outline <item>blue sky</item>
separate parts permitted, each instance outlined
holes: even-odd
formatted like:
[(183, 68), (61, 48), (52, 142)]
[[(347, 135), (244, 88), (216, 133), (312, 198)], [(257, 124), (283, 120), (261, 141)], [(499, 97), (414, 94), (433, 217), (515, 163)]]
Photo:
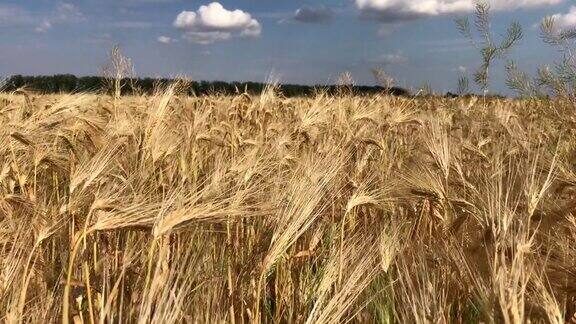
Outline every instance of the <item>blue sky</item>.
[[(372, 84), (371, 68), (380, 67), (396, 78), (400, 86), (417, 87), (428, 81), (438, 91), (454, 90), (459, 76), (471, 74), (478, 64), (478, 54), (457, 32), (453, 19), (459, 16), (470, 16), (474, 0), (321, 0), (313, 1), (291, 0), (223, 0), (219, 2), (187, 0), (81, 0), (77, 1), (25, 0), (0, 0), (0, 75), (70, 73), (80, 75), (97, 75), (106, 60), (106, 53), (113, 44), (120, 43), (126, 54), (133, 59), (137, 74), (141, 76), (170, 76), (185, 75), (197, 80), (243, 80), (264, 81), (273, 73), (281, 82), (311, 84), (333, 83), (341, 72), (350, 71), (358, 84)], [(496, 36), (504, 33), (507, 22), (518, 21), (523, 25), (525, 36), (520, 45), (511, 55), (525, 70), (532, 71), (540, 64), (551, 63), (559, 54), (539, 41), (536, 25), (546, 15), (557, 15), (557, 20), (562, 27), (576, 27), (576, 9), (571, 10), (572, 0), (493, 0), (493, 29)], [(498, 68), (494, 75), (494, 89), (504, 91), (504, 72)]]

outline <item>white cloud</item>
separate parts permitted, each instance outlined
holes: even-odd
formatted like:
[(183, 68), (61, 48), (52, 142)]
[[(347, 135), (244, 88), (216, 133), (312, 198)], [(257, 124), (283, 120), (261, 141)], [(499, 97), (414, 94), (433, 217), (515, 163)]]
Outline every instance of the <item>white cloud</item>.
[(165, 44), (169, 44), (173, 42), (172, 38), (167, 36), (161, 36), (157, 38), (158, 42)]
[[(363, 15), (366, 17), (386, 22), (391, 22), (428, 17), (444, 15), (468, 13), (474, 11), (476, 0), (355, 0), (356, 5)], [(511, 10), (558, 4), (563, 2), (563, 0), (489, 0), (488, 2), (493, 10), (498, 11)]]
[(72, 4), (64, 2), (58, 2), (51, 12), (41, 14), (37, 13), (32, 14), (31, 12), (21, 7), (12, 5), (6, 5), (0, 4), (0, 27), (8, 27), (12, 26), (33, 28), (34, 31), (43, 33), (48, 31), (56, 25), (60, 24), (81, 22), (85, 20), (85, 16), (78, 7)]
[(184, 38), (195, 43), (208, 44), (219, 41), (227, 40), (236, 35), (244, 37), (256, 37), (260, 36), (262, 29), (260, 23), (249, 14), (239, 9), (233, 10), (227, 10), (219, 2), (213, 2), (208, 5), (202, 6), (196, 11), (182, 11), (176, 18), (173, 24), (175, 27), (184, 31)]
[(50, 21), (46, 20), (47, 21), (44, 21), (39, 25), (35, 28), (35, 31), (39, 33), (43, 33), (47, 31), (52, 28), (52, 24)]
[(46, 32), (54, 26), (58, 24), (73, 23), (84, 21), (85, 17), (81, 10), (75, 5), (70, 3), (61, 2), (57, 4), (56, 9), (49, 17), (45, 18), (39, 23), (35, 29), (36, 32)]
[(576, 6), (572, 6), (566, 14), (560, 14), (562, 13), (555, 14), (551, 16), (554, 20), (555, 22), (555, 26), (561, 29), (571, 28), (576, 27)]
[(81, 10), (75, 5), (70, 3), (61, 2), (57, 6), (56, 10), (57, 14), (55, 20), (62, 22), (74, 22), (81, 21), (85, 19), (85, 17)]

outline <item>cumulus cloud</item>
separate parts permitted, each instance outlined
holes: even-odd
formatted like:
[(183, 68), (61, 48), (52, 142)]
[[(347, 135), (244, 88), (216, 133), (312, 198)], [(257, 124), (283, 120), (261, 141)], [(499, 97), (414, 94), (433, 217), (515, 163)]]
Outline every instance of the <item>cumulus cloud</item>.
[(294, 14), (293, 19), (296, 21), (304, 23), (324, 23), (330, 21), (334, 16), (334, 11), (330, 8), (325, 6), (321, 6), (315, 7), (304, 6), (304, 7), (297, 9)]
[(182, 11), (176, 18), (173, 24), (175, 27), (184, 31), (184, 38), (192, 42), (203, 44), (208, 44), (229, 39), (236, 35), (243, 37), (256, 37), (260, 36), (262, 29), (260, 23), (249, 14), (239, 9), (233, 10), (227, 10), (219, 2), (214, 2), (210, 4), (202, 6), (196, 11)]
[[(355, 0), (356, 5), (364, 17), (370, 18), (386, 22), (393, 22), (420, 18), (444, 15), (468, 13), (474, 11), (476, 0)], [(490, 0), (488, 2), (493, 10), (500, 11), (511, 10), (558, 4), (564, 2), (562, 0)]]
[(556, 27), (562, 29), (572, 28), (576, 27), (576, 6), (572, 6), (567, 13), (563, 14), (561, 13), (555, 14), (551, 16), (554, 20), (555, 24)]

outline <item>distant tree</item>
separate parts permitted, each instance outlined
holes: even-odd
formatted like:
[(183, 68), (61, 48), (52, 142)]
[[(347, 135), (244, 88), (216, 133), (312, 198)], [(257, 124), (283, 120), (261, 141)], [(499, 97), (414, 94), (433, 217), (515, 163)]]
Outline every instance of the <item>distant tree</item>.
[[(91, 76), (77, 77), (73, 75), (31, 76), (14, 75), (6, 80), (3, 91), (13, 91), (26, 86), (35, 91), (42, 93), (98, 92), (105, 91), (110, 91), (109, 84), (110, 80), (102, 76)], [(198, 81), (200, 82), (184, 82), (181, 91), (189, 95), (204, 96), (215, 94), (228, 95), (235, 95), (245, 92), (252, 95), (260, 95), (268, 85), (266, 83), (250, 82)], [(177, 80), (170, 79), (138, 78), (123, 78), (118, 80), (123, 85), (121, 94), (153, 94), (157, 88), (161, 88)], [(319, 91), (325, 91), (331, 95), (342, 94), (342, 85), (315, 86), (291, 84), (279, 84), (276, 89), (286, 97), (308, 96), (313, 95)], [(348, 84), (346, 93), (352, 93), (356, 95), (367, 95), (385, 92), (400, 96), (408, 96), (409, 92), (403, 88), (395, 87), (385, 88), (381, 86), (359, 86)]]
[(12, 76), (9, 80), (8, 85), (11, 91), (13, 91), (23, 87), (26, 85), (25, 82), (24, 77), (21, 75), (14, 75), (16, 76)]
[(85, 76), (87, 77), (82, 77), (78, 79), (78, 85), (77, 90), (81, 92), (97, 92), (101, 90), (103, 82), (102, 77), (90, 76)]

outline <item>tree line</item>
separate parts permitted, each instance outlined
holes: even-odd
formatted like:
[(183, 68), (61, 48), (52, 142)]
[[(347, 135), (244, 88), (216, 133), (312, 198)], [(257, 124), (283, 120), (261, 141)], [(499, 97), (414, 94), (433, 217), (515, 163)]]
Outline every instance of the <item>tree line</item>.
[[(106, 77), (90, 76), (79, 77), (69, 74), (61, 74), (49, 76), (32, 76), (14, 75), (5, 80), (3, 90), (9, 92), (24, 88), (40, 93), (47, 94), (84, 92), (100, 93), (109, 91)], [(191, 81), (186, 91), (189, 95), (204, 96), (216, 94), (231, 95), (240, 93), (259, 94), (269, 85), (265, 83), (255, 82), (195, 81)], [(175, 80), (166, 78), (125, 78), (122, 83), (126, 85), (122, 89), (122, 95), (141, 94), (152, 94), (159, 86), (168, 84)], [(290, 97), (307, 96), (312, 95), (320, 89), (332, 94), (340, 93), (343, 87), (338, 85), (316, 86), (289, 84), (279, 84), (278, 88), (284, 96)], [(410, 95), (408, 90), (398, 87), (387, 88), (380, 86), (351, 86), (346, 88), (356, 94), (363, 95), (386, 93), (402, 96)]]

